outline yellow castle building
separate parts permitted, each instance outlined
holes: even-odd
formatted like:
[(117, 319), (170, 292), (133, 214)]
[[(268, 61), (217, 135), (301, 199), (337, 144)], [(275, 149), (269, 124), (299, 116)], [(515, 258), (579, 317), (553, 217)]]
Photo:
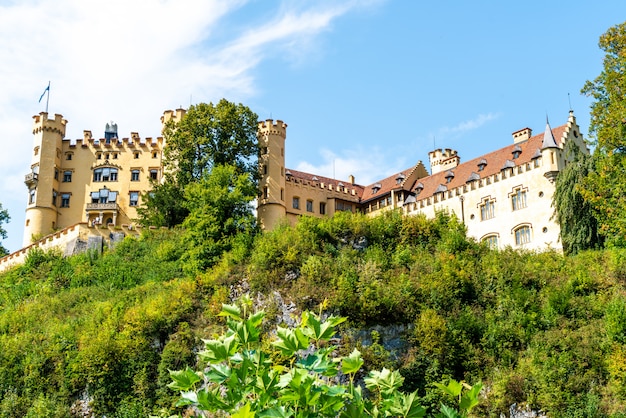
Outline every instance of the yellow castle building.
[(285, 218), (294, 223), (299, 216), (331, 216), (338, 211), (362, 212), (374, 216), (388, 210), (400, 210), (407, 215), (422, 213), (433, 218), (438, 210), (455, 214), (466, 225), (469, 236), (488, 243), (495, 248), (511, 247), (538, 250), (553, 248), (561, 251), (560, 229), (553, 216), (552, 198), (555, 190), (555, 180), (558, 173), (569, 162), (563, 148), (571, 140), (584, 152), (589, 153), (572, 110), (565, 124), (554, 129), (547, 122), (544, 133), (533, 136), (530, 127), (513, 132), (512, 143), (495, 151), (462, 163), (457, 151), (450, 149), (438, 149), (429, 153), (430, 174), (421, 161), (414, 166), (369, 185), (358, 185), (352, 175), (345, 181), (285, 168), (286, 123), (279, 121), (267, 120), (259, 123), (260, 168), (261, 174), (258, 216), (261, 228), (272, 229)]
[[(466, 162), (453, 149), (438, 149), (429, 153), (430, 173), (421, 161), (407, 169), (369, 185), (358, 184), (352, 175), (345, 181), (285, 168), (287, 124), (281, 121), (266, 120), (258, 123), (260, 181), (257, 214), (260, 227), (269, 231), (285, 219), (293, 223), (301, 216), (331, 216), (338, 211), (362, 212), (372, 216), (391, 210), (399, 210), (408, 215), (423, 213), (432, 218), (438, 210), (453, 213), (467, 226), (468, 235), (499, 248), (506, 246), (540, 250), (551, 248), (561, 249), (558, 224), (553, 219), (552, 199), (556, 176), (568, 161), (563, 149), (568, 141), (573, 141), (585, 152), (589, 153), (571, 110), (567, 122), (553, 130), (547, 122), (544, 133), (533, 136), (530, 128), (515, 131), (510, 145)], [(32, 163), (25, 180), (28, 191), (24, 237), (24, 246), (45, 235), (78, 224), (109, 227), (132, 226), (136, 219), (142, 193), (149, 191), (153, 180), (159, 181), (162, 175), (162, 158), (165, 141), (162, 137), (142, 138), (133, 131), (129, 137), (119, 138), (115, 123), (107, 123), (103, 138), (95, 139), (90, 131), (84, 131), (82, 139), (70, 140), (65, 138), (66, 120), (58, 114), (51, 118), (43, 111), (34, 117)], [(183, 109), (165, 112), (161, 118), (162, 126), (169, 120), (179, 121), (186, 113)]]
[[(43, 236), (81, 222), (93, 227), (102, 225), (109, 226), (132, 225), (137, 217), (137, 208), (141, 203), (141, 194), (151, 189), (151, 180), (159, 181), (162, 174), (162, 154), (165, 143), (162, 137), (152, 138), (140, 138), (137, 132), (131, 132), (129, 137), (119, 138), (115, 122), (107, 123), (103, 138), (93, 137), (91, 131), (85, 130), (82, 138), (74, 140), (65, 139), (67, 121), (58, 113), (51, 119), (47, 113), (43, 112), (34, 117), (33, 131), (34, 141), (30, 171), (25, 177), (25, 183), (28, 189), (28, 198), (23, 243), (25, 247)], [(166, 111), (161, 118), (162, 125), (171, 120), (181, 120), (185, 110), (179, 109), (175, 111)]]

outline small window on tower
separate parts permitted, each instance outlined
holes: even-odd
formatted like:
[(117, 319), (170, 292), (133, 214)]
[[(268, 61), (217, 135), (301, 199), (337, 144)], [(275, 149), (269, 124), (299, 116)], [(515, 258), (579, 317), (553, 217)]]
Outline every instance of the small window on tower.
[(139, 154), (139, 152), (134, 152), (134, 159), (139, 159), (140, 152)]

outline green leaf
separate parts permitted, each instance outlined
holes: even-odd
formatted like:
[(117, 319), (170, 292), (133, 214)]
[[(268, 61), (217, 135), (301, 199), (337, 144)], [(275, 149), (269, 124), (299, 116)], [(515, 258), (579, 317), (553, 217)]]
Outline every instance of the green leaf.
[(426, 409), (422, 407), (419, 403), (419, 399), (417, 395), (417, 390), (407, 395), (402, 395), (402, 416), (406, 418), (414, 418), (425, 417)]
[(220, 384), (227, 380), (231, 374), (231, 369), (225, 364), (212, 364), (209, 369), (205, 374), (206, 378), (210, 381), (215, 383)]
[(258, 415), (259, 418), (288, 418), (293, 416), (293, 413), (285, 408), (284, 406), (277, 406), (261, 412)]
[(363, 358), (362, 360), (360, 351), (355, 348), (352, 352), (348, 357), (344, 357), (341, 362), (341, 369), (344, 374), (353, 374), (357, 372), (361, 368), (364, 363)]
[(437, 414), (436, 418), (463, 418), (457, 411), (452, 408), (442, 404), (440, 410), (441, 413)]
[(201, 381), (201, 379), (189, 366), (185, 370), (179, 371), (170, 371), (170, 376), (174, 381), (168, 385), (168, 387), (174, 390), (187, 391), (191, 390), (197, 382)]
[(255, 412), (251, 411), (251, 407), (249, 403), (247, 403), (244, 405), (231, 415), (231, 418), (254, 418), (255, 416)]
[(369, 377), (364, 379), (367, 389), (378, 389), (383, 394), (388, 395), (392, 394), (396, 390), (400, 388), (404, 380), (398, 371), (391, 371), (383, 367), (383, 371), (371, 371)]
[(451, 378), (447, 386), (444, 385), (440, 383), (435, 383), (433, 384), (443, 392), (453, 397), (453, 398), (457, 398), (461, 393), (463, 387), (461, 383)]
[(219, 315), (220, 316), (224, 316), (232, 318), (236, 320), (241, 321), (242, 320), (241, 315), (241, 311), (239, 307), (235, 305), (222, 304), (222, 310)]
[(460, 401), (459, 406), (462, 411), (467, 411), (468, 413), (472, 409), (479, 404), (478, 396), (482, 387), (482, 383), (477, 383), (467, 392), (462, 396)]
[(304, 335), (300, 329), (296, 329), (292, 330), (280, 327), (278, 327), (277, 330), (278, 341), (271, 342), (273, 343), (271, 344), (280, 349), (283, 354), (289, 357), (293, 356), (298, 350), (305, 349), (309, 346), (309, 339)]

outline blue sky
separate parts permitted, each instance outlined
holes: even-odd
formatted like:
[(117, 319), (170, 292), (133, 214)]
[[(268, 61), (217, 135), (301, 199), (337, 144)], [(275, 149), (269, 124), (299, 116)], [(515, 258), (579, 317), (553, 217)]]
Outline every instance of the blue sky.
[(286, 149), (287, 167), (343, 179), (353, 173), (358, 183), (367, 184), (428, 159), (428, 152), (437, 146), (457, 149), (463, 161), (511, 143), (511, 133), (526, 126), (543, 133), (547, 115), (553, 127), (565, 123), (571, 103), (583, 132), (588, 130), (590, 100), (579, 93), (585, 81), (601, 73), (602, 53), (597, 46), (598, 36), (626, 17), (626, 1), (608, 0), (596, 7), (585, 1), (466, 2), (456, 1), (364, 0), (306, 1), (112, 0), (105, 3), (79, 0), (0, 1), (0, 124), (3, 128), (0, 162), (0, 201), (12, 217), (4, 245), (14, 251), (21, 245), (27, 192), (22, 180), (29, 170), (32, 148), (32, 116), (45, 109), (37, 99), (51, 80), (50, 113), (61, 113), (69, 121), (66, 138), (77, 139), (86, 129), (101, 137), (108, 120), (117, 122), (121, 137), (137, 130), (142, 137), (159, 136), (161, 112), (191, 103), (217, 101), (222, 98), (246, 104), (262, 118), (282, 119), (289, 125)]

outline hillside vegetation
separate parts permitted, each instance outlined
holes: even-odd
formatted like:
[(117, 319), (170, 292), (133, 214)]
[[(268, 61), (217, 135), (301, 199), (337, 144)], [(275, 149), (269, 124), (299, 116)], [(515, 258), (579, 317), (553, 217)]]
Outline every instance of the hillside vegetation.
[[(326, 313), (348, 318), (339, 328), (341, 354), (346, 356), (356, 347), (362, 351), (366, 369), (394, 368), (404, 376), (404, 392), (418, 390), (423, 407), (439, 408), (440, 394), (432, 384), (450, 378), (472, 383), (482, 381), (484, 388), (476, 416), (497, 416), (516, 403), (540, 409), (555, 417), (618, 417), (626, 407), (626, 251), (618, 249), (580, 253), (567, 258), (555, 252), (535, 254), (511, 250), (497, 251), (467, 239), (461, 223), (441, 213), (435, 220), (390, 214), (372, 219), (345, 214), (328, 219), (303, 218), (296, 227), (285, 226), (265, 235), (239, 237), (212, 268), (189, 277), (182, 265), (187, 243), (179, 230), (152, 231), (137, 239), (128, 238), (103, 256), (92, 253), (66, 258), (54, 253), (31, 252), (25, 264), (0, 276), (0, 417), (66, 417), (91, 408), (98, 416), (125, 417), (156, 415), (164, 416), (183, 411), (173, 406), (179, 395), (166, 386), (171, 382), (169, 371), (202, 366), (196, 362), (202, 339), (212, 338), (224, 330), (224, 322), (217, 315), (224, 304), (248, 291), (254, 300), (265, 302), (266, 326), (283, 324), (285, 304), (292, 303), (294, 313), (323, 306)], [(399, 329), (405, 345), (389, 345), (387, 329)]]

